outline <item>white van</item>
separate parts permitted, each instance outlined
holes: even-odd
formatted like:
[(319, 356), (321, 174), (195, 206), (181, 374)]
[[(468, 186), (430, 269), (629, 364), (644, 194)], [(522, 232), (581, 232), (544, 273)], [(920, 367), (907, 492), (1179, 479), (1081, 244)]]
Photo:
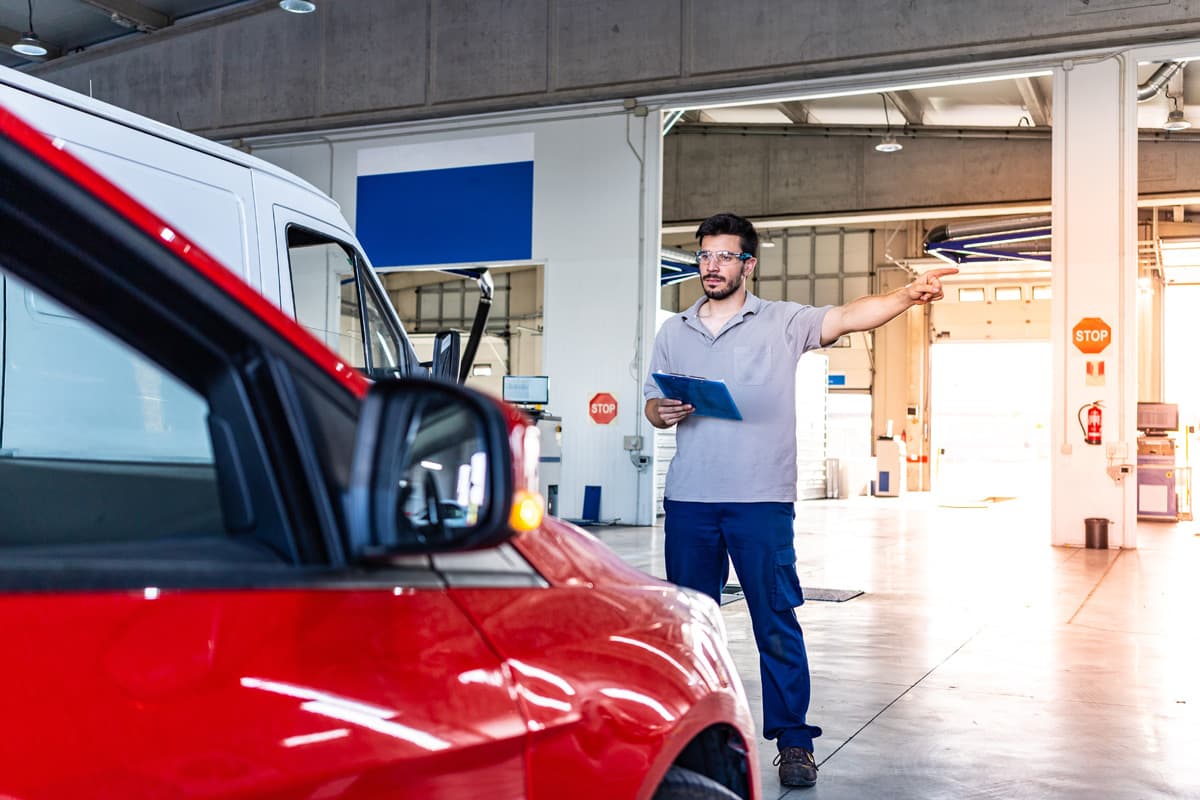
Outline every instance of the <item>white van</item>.
[[(428, 373), (418, 362), (402, 324), (336, 202), (315, 187), (276, 166), (226, 146), (187, 133), (8, 68), (0, 67), (0, 103), (37, 129), (66, 143), (66, 149), (110, 179), (199, 245), (370, 377), (403, 376)], [(457, 376), (458, 364), (437, 364), (433, 370), (449, 376)]]

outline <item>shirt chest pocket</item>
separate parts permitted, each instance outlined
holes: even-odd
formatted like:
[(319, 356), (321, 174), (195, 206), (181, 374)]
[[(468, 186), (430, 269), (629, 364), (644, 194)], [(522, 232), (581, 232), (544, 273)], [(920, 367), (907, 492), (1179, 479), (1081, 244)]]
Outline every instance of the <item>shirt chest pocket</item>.
[(734, 351), (734, 373), (736, 382), (742, 385), (754, 386), (765, 384), (769, 380), (773, 367), (774, 355), (772, 346), (735, 346)]

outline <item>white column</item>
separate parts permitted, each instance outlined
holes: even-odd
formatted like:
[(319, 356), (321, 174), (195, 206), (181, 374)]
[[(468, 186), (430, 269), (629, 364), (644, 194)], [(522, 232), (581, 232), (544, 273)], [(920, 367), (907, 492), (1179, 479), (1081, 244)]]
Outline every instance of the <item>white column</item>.
[[(1081, 546), (1084, 542), (1084, 518), (1109, 518), (1109, 547), (1136, 547), (1136, 476), (1133, 471), (1114, 480), (1108, 467), (1136, 463), (1137, 337), (1136, 238), (1136, 62), (1121, 55), (1098, 60), (1066, 61), (1055, 70), (1053, 106), (1053, 276), (1052, 335), (1054, 354), (1052, 485), (1052, 544)], [(1100, 354), (1088, 355), (1077, 349), (1072, 331), (1082, 319), (1100, 317), (1111, 329), (1111, 342)], [(1103, 445), (1087, 445), (1076, 416), (1079, 408), (1097, 400), (1103, 405)], [(1104, 384), (1087, 380), (1087, 361), (1104, 361)]]

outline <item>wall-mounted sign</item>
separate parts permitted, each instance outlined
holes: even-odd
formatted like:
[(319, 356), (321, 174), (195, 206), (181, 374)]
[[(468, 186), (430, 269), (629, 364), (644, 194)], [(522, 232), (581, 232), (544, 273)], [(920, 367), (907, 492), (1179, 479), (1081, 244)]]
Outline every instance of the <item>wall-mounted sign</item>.
[(1072, 328), (1072, 343), (1084, 354), (1097, 354), (1101, 352), (1110, 344), (1112, 337), (1111, 327), (1103, 320), (1097, 317), (1084, 317)]
[[(356, 234), (375, 268), (388, 267), (529, 260), (532, 255), (532, 231), (534, 175), (534, 133), (514, 134), (362, 148), (357, 155)], [(419, 220), (419, 236), (409, 220)]]
[(606, 425), (611, 423), (617, 415), (618, 407), (617, 401), (614, 396), (606, 392), (599, 392), (589, 401), (588, 412), (592, 420), (599, 424)]

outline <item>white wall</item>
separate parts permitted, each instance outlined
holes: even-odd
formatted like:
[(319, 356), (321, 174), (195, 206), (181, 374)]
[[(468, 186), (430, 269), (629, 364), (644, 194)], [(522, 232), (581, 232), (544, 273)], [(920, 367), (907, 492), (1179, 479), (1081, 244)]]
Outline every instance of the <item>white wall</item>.
[[(642, 435), (647, 456), (652, 455), (651, 429), (641, 413), (641, 384), (652, 346), (657, 293), (661, 158), (660, 114), (639, 115), (613, 103), (573, 109), (514, 113), (355, 131), (328, 132), (302, 139), (250, 141), (253, 152), (328, 190), (354, 224), (358, 150), (396, 143), (426, 143), (527, 132), (534, 134), (533, 261), (544, 264), (544, 329), (542, 365), (550, 380), (550, 412), (563, 418), (563, 461), (559, 500), (560, 515), (573, 518), (582, 512), (583, 486), (591, 484), (602, 486), (601, 518), (646, 525), (654, 521), (651, 469), (637, 470), (623, 446), (624, 436)], [(601, 391), (611, 393), (619, 402), (618, 417), (606, 427), (592, 422), (587, 413), (588, 400)]]

